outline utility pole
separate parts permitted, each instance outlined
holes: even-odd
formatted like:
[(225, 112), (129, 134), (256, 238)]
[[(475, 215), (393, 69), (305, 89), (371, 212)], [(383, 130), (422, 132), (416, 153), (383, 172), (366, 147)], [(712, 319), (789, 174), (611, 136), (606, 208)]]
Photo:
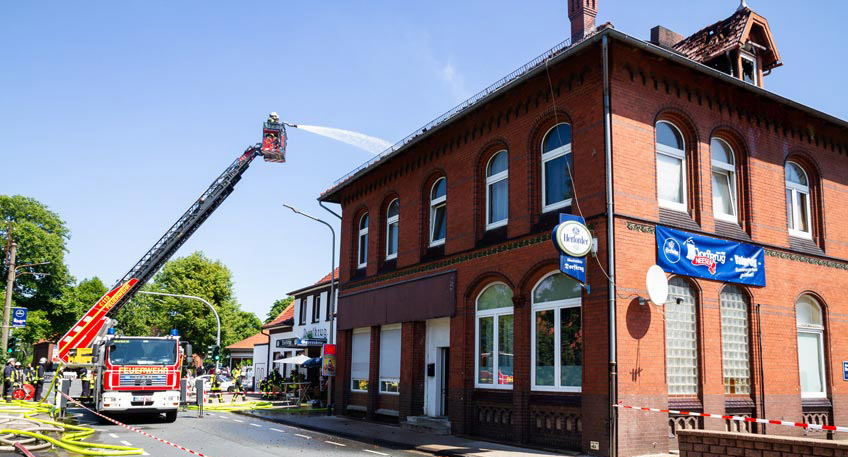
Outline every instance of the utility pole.
[(17, 244), (12, 242), (9, 247), (9, 256), (7, 281), (5, 293), (5, 301), (3, 317), (2, 336), (2, 353), (6, 354), (7, 350), (10, 325), (11, 303), (13, 290), (16, 274), (16, 258)]

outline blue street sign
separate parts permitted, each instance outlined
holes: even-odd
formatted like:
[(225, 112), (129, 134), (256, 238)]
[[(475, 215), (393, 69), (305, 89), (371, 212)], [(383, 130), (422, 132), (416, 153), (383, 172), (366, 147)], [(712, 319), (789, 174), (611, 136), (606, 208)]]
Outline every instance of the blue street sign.
[(758, 286), (765, 286), (764, 249), (760, 247), (748, 244), (708, 237), (656, 225), (657, 263), (665, 272), (679, 274), (713, 280)]
[(11, 316), (12, 320), (11, 323), (11, 327), (16, 327), (18, 328), (26, 326), (26, 322), (28, 311), (28, 309), (15, 307), (11, 309)]

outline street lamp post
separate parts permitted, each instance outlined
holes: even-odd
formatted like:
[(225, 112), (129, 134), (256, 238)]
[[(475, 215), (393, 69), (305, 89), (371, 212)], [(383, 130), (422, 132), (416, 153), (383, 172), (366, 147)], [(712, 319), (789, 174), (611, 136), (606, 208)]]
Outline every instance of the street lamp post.
[[(206, 300), (200, 297), (188, 295), (157, 292), (149, 291), (139, 291), (138, 293), (142, 294), (173, 297), (180, 298), (194, 299), (203, 302), (213, 313), (216, 319), (217, 325), (216, 345), (220, 348), (221, 340), (221, 325), (219, 315), (213, 306)], [(220, 365), (220, 361), (216, 359), (216, 374), (219, 373)]]
[[(336, 303), (335, 290), (335, 231), (332, 225), (323, 220), (303, 212), (287, 204), (282, 205), (295, 213), (303, 216), (325, 225), (331, 231), (331, 284), (329, 302), (329, 311), (330, 323), (328, 343), (334, 345), (335, 337), (334, 327), (335, 319), (335, 307)], [(333, 406), (332, 402), (333, 376), (328, 376), (328, 413), (332, 415)]]

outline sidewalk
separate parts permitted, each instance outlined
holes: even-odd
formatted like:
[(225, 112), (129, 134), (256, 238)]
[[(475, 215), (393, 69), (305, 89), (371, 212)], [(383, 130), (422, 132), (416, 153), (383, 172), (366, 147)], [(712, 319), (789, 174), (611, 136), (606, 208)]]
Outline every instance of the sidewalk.
[(441, 456), (458, 457), (542, 457), (559, 455), (578, 456), (578, 453), (565, 451), (561, 454), (511, 446), (490, 442), (473, 440), (447, 435), (435, 435), (401, 429), (397, 426), (333, 416), (320, 415), (292, 414), (282, 411), (271, 411), (255, 410), (237, 412), (240, 414), (314, 431), (343, 437), (357, 441), (398, 449), (412, 449)]

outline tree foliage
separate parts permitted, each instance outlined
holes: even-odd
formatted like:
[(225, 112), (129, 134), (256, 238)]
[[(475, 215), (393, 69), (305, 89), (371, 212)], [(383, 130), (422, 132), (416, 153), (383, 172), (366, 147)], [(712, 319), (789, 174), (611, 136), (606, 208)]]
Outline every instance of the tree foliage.
[[(150, 284), (145, 286), (145, 290), (176, 294), (196, 296), (207, 300), (218, 312), (221, 322), (221, 337), (222, 347), (231, 344), (259, 332), (261, 322), (254, 314), (241, 310), (234, 296), (231, 271), (219, 261), (209, 259), (199, 251), (188, 256), (172, 260), (166, 263)], [(166, 335), (171, 328), (177, 328), (183, 340), (191, 342), (195, 352), (206, 353), (208, 346), (215, 343), (217, 325), (214, 316), (207, 306), (198, 300), (137, 294), (116, 316), (120, 332), (127, 335)]]
[[(22, 306), (34, 310), (47, 310), (51, 300), (59, 296), (71, 279), (64, 261), (64, 255), (67, 251), (66, 243), (70, 236), (70, 232), (57, 214), (51, 211), (43, 204), (34, 199), (17, 195), (16, 196), (0, 195), (0, 240), (0, 251), (5, 260), (7, 256), (7, 244), (10, 230), (12, 239), (18, 245), (16, 259), (17, 265), (44, 262), (51, 262), (21, 271), (27, 271), (48, 273), (50, 275), (39, 275), (27, 274), (19, 276), (15, 281), (14, 298), (16, 306)], [(9, 268), (4, 261), (0, 268), (0, 273), (5, 280)], [(5, 294), (5, 281), (1, 281), (0, 290)]]
[(266, 325), (278, 317), (293, 301), (295, 297), (289, 296), (285, 298), (276, 300), (272, 305), (264, 322)]

